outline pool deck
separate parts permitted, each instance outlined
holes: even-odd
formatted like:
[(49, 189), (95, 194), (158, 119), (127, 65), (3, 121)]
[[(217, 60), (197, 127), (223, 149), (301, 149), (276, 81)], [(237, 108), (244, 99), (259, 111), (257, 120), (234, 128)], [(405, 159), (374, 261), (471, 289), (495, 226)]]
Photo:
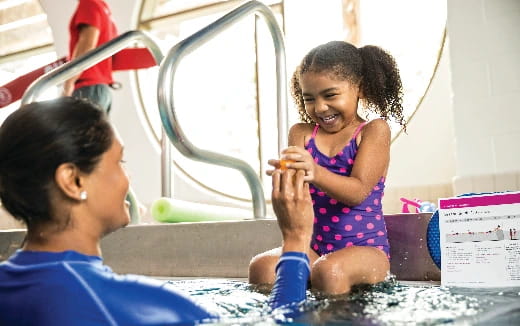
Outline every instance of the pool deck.
[[(248, 265), (251, 258), (258, 253), (279, 246), (281, 242), (281, 236), (276, 220), (272, 219), (255, 220), (165, 224), (152, 224), (130, 225), (107, 236), (102, 241), (102, 250), (105, 263), (118, 273), (130, 273), (161, 277), (204, 277), (247, 278)], [(391, 249), (391, 271), (399, 280), (431, 283), (440, 281), (440, 271), (431, 260), (426, 243), (426, 232), (431, 213), (399, 214), (385, 216)], [(21, 244), (25, 235), (25, 230), (0, 230), (0, 261), (7, 259)]]

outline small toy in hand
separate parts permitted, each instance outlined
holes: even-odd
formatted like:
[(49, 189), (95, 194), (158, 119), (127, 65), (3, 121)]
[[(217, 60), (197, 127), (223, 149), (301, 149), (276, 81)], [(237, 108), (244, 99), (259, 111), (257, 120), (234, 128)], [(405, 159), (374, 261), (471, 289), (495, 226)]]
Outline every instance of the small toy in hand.
[(280, 162), (280, 170), (287, 170), (287, 164), (294, 163), (296, 162), (293, 160), (285, 159), (281, 159)]

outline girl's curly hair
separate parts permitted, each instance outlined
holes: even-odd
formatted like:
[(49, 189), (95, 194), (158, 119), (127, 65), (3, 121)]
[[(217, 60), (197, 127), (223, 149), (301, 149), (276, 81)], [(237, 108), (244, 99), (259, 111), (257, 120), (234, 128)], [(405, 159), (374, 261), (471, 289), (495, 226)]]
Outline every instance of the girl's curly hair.
[(359, 86), (366, 98), (362, 100), (366, 109), (376, 113), (385, 120), (393, 119), (406, 130), (406, 122), (404, 122), (402, 101), (403, 91), (398, 67), (393, 57), (388, 53), (379, 47), (369, 45), (359, 48), (349, 43), (341, 41), (333, 41), (318, 46), (311, 50), (304, 58), (293, 74), (291, 80), (291, 93), (299, 112), (300, 117), (303, 122), (312, 123), (313, 121), (305, 109), (300, 82), (300, 77), (307, 72), (323, 73), (323, 72), (332, 74), (341, 80), (345, 80)]

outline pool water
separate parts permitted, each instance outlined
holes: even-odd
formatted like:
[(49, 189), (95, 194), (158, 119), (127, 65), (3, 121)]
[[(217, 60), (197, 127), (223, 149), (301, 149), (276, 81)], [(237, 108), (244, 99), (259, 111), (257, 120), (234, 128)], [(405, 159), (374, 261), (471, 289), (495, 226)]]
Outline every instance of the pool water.
[(242, 280), (212, 279), (168, 280), (178, 289), (187, 293), (195, 300), (208, 309), (222, 317), (215, 325), (276, 325), (278, 320), (299, 325), (490, 325), (496, 326), (509, 325), (520, 325), (520, 288), (512, 289), (474, 289), (448, 288), (426, 283), (416, 284), (404, 283), (391, 279), (373, 286), (356, 287), (349, 295), (333, 296), (325, 296), (308, 291), (308, 300), (300, 306), (302, 314), (294, 319), (286, 319), (280, 314), (274, 314), (267, 309), (267, 295)]

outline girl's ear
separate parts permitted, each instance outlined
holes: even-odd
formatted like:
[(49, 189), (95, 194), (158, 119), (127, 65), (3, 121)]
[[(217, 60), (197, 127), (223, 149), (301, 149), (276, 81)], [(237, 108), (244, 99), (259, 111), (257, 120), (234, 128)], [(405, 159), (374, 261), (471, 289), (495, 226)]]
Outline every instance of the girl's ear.
[(77, 200), (81, 200), (80, 194), (82, 190), (84, 180), (80, 173), (79, 169), (72, 163), (64, 163), (59, 165), (55, 172), (55, 181), (59, 189), (63, 192), (66, 197)]

